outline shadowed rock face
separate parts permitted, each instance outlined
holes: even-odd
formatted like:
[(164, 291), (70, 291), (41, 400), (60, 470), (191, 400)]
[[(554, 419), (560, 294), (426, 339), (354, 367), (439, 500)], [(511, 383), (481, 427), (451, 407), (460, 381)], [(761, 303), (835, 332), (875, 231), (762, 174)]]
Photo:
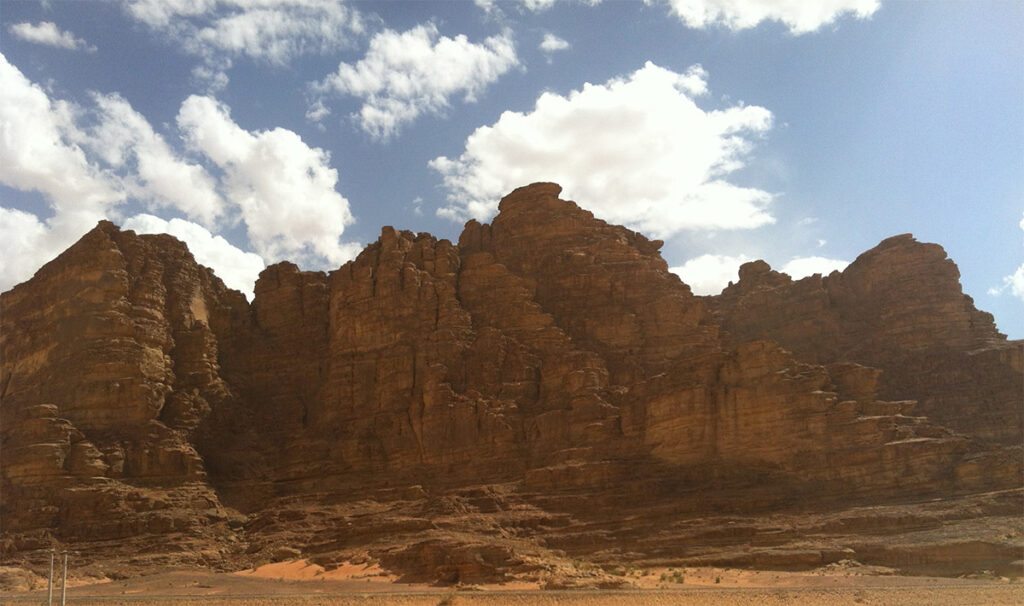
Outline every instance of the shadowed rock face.
[[(692, 556), (693, 542), (650, 527), (645, 511), (680, 531), (685, 520), (726, 510), (751, 514), (801, 505), (836, 510), (844, 500), (900, 502), (926, 495), (963, 495), (1020, 487), (1021, 355), (960, 290), (956, 268), (940, 248), (897, 236), (864, 255), (842, 274), (793, 282), (761, 262), (744, 266), (740, 282), (714, 298), (697, 297), (668, 270), (655, 242), (559, 199), (558, 185), (537, 183), (509, 194), (491, 225), (469, 221), (458, 244), (388, 228), (357, 259), (326, 275), (280, 262), (261, 273), (252, 305), (195, 262), (183, 244), (168, 236), (139, 236), (104, 221), (27, 282), (2, 295), (2, 427), (3, 551), (33, 564), (53, 541), (88, 550), (87, 562), (128, 561), (137, 566), (183, 563), (237, 567), (291, 545), (328, 563), (366, 551), (415, 578), (450, 580), (519, 577), (571, 553), (586, 558), (630, 545), (628, 560)], [(579, 522), (587, 533), (564, 531)]]

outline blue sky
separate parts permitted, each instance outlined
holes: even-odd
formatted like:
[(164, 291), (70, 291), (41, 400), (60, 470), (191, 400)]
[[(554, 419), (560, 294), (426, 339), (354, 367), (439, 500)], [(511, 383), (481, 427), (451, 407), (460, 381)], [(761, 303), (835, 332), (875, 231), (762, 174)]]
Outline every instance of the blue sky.
[(264, 265), (288, 258), (309, 269), (331, 269), (350, 259), (388, 224), (455, 240), (467, 218), (490, 219), (502, 194), (533, 181), (557, 181), (569, 197), (603, 218), (666, 240), (662, 255), (697, 293), (717, 293), (743, 261), (761, 258), (797, 277), (840, 268), (888, 236), (912, 231), (919, 240), (941, 243), (960, 268), (965, 290), (1012, 338), (1024, 338), (1024, 122), (1024, 2), (994, 0), (914, 2), (835, 0), (802, 3), (768, 0), (337, 2), (315, 0), (144, 0), (53, 2), (5, 1), (0, 10), (0, 289), (24, 280), (103, 217), (145, 233), (165, 231), (179, 237), (230, 286), (248, 292)]

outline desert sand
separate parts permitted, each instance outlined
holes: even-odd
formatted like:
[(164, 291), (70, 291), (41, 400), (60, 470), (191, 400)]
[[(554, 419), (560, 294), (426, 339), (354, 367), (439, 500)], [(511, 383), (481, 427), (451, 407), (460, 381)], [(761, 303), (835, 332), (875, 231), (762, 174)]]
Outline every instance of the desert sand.
[[(277, 606), (287, 604), (318, 605), (509, 605), (616, 605), (620, 604), (669, 605), (825, 604), (834, 605), (1016, 605), (1024, 603), (1024, 583), (1018, 579), (913, 577), (895, 575), (885, 568), (850, 565), (834, 565), (810, 572), (757, 571), (704, 567), (622, 571), (635, 588), (619, 590), (542, 590), (528, 583), (443, 587), (396, 582), (395, 578), (375, 564), (344, 564), (330, 571), (306, 560), (275, 563), (229, 574), (175, 571), (126, 580), (76, 579), (67, 592), (71, 604), (212, 606), (229, 605)], [(2, 604), (45, 602), (46, 589), (27, 592), (0, 592)]]

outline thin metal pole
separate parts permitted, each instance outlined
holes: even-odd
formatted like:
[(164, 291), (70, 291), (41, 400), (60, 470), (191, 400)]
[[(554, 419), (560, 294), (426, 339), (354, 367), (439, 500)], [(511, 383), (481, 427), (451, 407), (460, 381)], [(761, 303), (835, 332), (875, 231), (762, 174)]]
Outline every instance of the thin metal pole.
[(52, 606), (53, 583), (54, 567), (55, 550), (51, 548), (50, 553), (50, 566), (48, 582), (48, 600), (47, 605)]
[(61, 606), (65, 606), (66, 600), (66, 589), (68, 558), (68, 551), (63, 551), (64, 556), (63, 569), (62, 585)]

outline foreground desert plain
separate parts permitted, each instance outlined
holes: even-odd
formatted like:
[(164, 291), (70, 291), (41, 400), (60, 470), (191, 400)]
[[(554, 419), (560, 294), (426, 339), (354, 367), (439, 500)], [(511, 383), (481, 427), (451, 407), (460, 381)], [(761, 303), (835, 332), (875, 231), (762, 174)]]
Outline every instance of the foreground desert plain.
[(4, 602), (38, 602), (52, 549), (72, 551), (69, 598), (80, 603), (819, 603), (1020, 604), (1024, 561), (1024, 343), (1008, 340), (960, 288), (958, 270), (942, 248), (903, 234), (884, 240), (841, 272), (794, 281), (760, 261), (743, 265), (737, 281), (715, 297), (698, 297), (669, 270), (654, 240), (599, 220), (559, 195), (557, 184), (533, 184), (507, 195), (491, 225), (469, 221), (458, 243), (389, 228), (355, 260), (330, 273), (302, 271), (288, 262), (266, 268), (251, 301), (228, 289), (175, 238), (134, 234), (104, 221), (28, 281), (3, 294), (0, 375), (0, 586)]
[[(632, 587), (628, 589), (574, 590), (540, 590), (537, 584), (519, 583), (444, 588), (396, 582), (396, 577), (374, 565), (344, 565), (330, 571), (304, 560), (266, 565), (230, 574), (214, 574), (195, 571), (176, 571), (123, 580), (95, 583), (96, 579), (74, 578), (68, 593), (69, 602), (143, 606), (149, 604), (205, 605), (209, 606), (243, 604), (274, 606), (285, 604), (316, 605), (471, 605), (583, 604), (604, 605), (627, 604), (675, 605), (816, 604), (887, 605), (1018, 605), (1024, 600), (1024, 584), (1007, 578), (950, 578), (897, 576), (893, 570), (845, 562), (809, 572), (753, 571), (709, 567), (632, 570), (625, 573)], [(2, 592), (5, 603), (45, 603), (46, 591)], [(34, 579), (42, 587), (43, 579)]]

